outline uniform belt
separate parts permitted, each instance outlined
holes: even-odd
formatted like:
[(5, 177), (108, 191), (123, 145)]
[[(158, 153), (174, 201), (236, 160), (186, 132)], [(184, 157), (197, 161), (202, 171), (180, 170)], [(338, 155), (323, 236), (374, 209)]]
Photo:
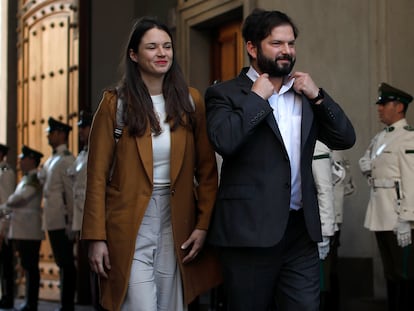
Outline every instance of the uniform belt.
[(396, 180), (392, 179), (381, 179), (371, 178), (370, 181), (370, 185), (374, 187), (375, 188), (395, 188), (395, 184)]

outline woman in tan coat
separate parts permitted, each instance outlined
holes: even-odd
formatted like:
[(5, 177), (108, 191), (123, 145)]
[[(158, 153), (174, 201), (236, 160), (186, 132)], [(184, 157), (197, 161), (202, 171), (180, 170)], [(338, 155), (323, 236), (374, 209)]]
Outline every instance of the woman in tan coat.
[[(151, 18), (142, 18), (133, 27), (125, 54), (125, 73), (116, 90), (106, 91), (94, 117), (91, 131), (87, 172), (87, 188), (82, 231), (82, 239), (89, 240), (89, 259), (91, 267), (100, 277), (100, 303), (106, 310), (138, 310), (147, 311), (168, 310), (175, 311), (186, 310), (189, 303), (201, 293), (219, 284), (221, 280), (220, 270), (213, 251), (203, 245), (209, 224), (217, 188), (217, 170), (214, 153), (207, 138), (204, 105), (199, 92), (187, 86), (175, 58), (171, 34), (166, 26)], [(122, 135), (118, 142), (114, 139), (114, 129), (119, 123), (116, 117), (117, 112), (122, 114)], [(117, 110), (117, 102), (121, 103)]]

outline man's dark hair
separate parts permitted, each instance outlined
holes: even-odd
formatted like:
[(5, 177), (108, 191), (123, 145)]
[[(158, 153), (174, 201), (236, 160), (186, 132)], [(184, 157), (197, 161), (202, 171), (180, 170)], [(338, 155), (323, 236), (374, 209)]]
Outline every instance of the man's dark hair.
[(260, 46), (260, 42), (268, 36), (269, 36), (273, 28), (284, 25), (289, 25), (292, 27), (295, 39), (296, 39), (299, 33), (298, 29), (291, 19), (286, 14), (279, 11), (267, 11), (259, 8), (253, 10), (251, 14), (247, 16), (243, 24), (242, 31), (242, 35), (246, 44), (249, 40), (254, 46)]

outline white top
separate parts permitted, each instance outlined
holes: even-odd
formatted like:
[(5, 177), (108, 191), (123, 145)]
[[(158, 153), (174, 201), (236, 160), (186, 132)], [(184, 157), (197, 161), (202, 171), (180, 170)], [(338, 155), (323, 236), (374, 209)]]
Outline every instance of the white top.
[(314, 151), (314, 157), (312, 163), (312, 170), (317, 191), (320, 219), (321, 217), (321, 227), (323, 236), (333, 236), (335, 232), (335, 219), (334, 196), (334, 187), (332, 171), (332, 150), (328, 148), (325, 144), (317, 140)]
[[(289, 157), (291, 170), (291, 199), (290, 208), (297, 210), (302, 207), (301, 180), (300, 170), (301, 140), (302, 103), (301, 98), (293, 90), (294, 79), (291, 79), (283, 84), (279, 92), (279, 93), (275, 91), (268, 101), (270, 105), (273, 109), (273, 113), (283, 140), (286, 149)], [(254, 81), (260, 76), (251, 66), (247, 73), (247, 76)]]
[(166, 117), (165, 106), (165, 101), (163, 95), (159, 95), (151, 96), (155, 113), (157, 114), (159, 119), (162, 132), (159, 136), (152, 135), (153, 163), (154, 168), (153, 173), (153, 181), (155, 187), (164, 187), (170, 185), (170, 151), (171, 147), (170, 132), (170, 128), (169, 124), (165, 122)]

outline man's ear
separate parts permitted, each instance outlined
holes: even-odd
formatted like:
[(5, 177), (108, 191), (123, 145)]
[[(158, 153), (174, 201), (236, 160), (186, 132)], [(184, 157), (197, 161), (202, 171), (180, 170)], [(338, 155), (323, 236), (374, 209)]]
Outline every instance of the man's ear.
[(405, 108), (403, 103), (399, 102), (396, 102), (397, 112), (400, 113), (404, 113), (404, 108)]
[(254, 59), (257, 59), (257, 47), (250, 41), (249, 40), (246, 44), (246, 49), (247, 53)]
[(130, 49), (129, 52), (129, 56), (132, 61), (137, 63), (138, 61), (138, 59), (137, 54), (132, 50), (134, 49)]

